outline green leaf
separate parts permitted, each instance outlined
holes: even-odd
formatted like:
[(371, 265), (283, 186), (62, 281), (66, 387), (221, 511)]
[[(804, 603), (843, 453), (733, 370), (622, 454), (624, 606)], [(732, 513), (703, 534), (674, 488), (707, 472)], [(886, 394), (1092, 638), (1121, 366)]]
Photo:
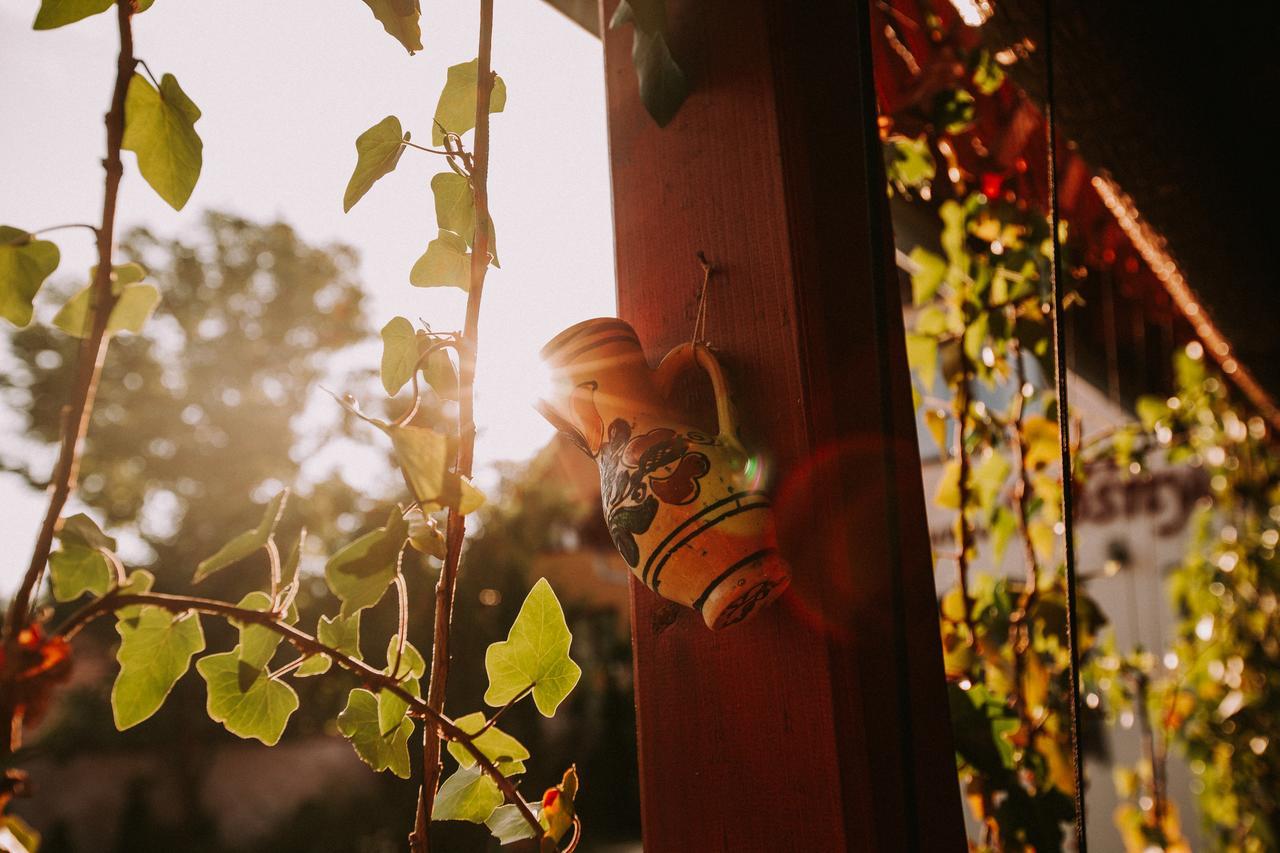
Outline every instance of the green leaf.
[(883, 145), (887, 179), (906, 188), (919, 188), (932, 181), (936, 174), (936, 164), (926, 137), (922, 135), (915, 139), (899, 135), (893, 135)]
[(435, 518), (423, 513), (420, 508), (416, 508), (406, 516), (409, 527), (409, 539), (412, 546), (421, 553), (443, 560), (446, 556), (447, 546), (446, 538)]
[[(331, 617), (321, 616), (317, 628), (317, 638), (321, 643), (358, 660), (362, 658), (359, 647), (360, 613), (356, 613), (349, 617), (337, 616)], [(324, 655), (315, 655), (307, 660), (296, 672), (297, 677), (303, 677), (321, 674), (328, 671), (331, 665), (330, 659)]]
[[(105, 330), (108, 335), (123, 331), (139, 334), (161, 299), (158, 289), (152, 285), (141, 283), (147, 272), (136, 262), (112, 267), (112, 292), (117, 301), (112, 308)], [(92, 283), (69, 299), (53, 318), (54, 325), (76, 338), (86, 338), (91, 332), (90, 315), (93, 288)], [(90, 281), (97, 277), (97, 266), (90, 269)]]
[[(446, 83), (438, 101), (434, 117), (432, 138), (434, 145), (443, 145), (446, 131), (461, 135), (474, 128), (477, 103), (478, 59), (448, 67)], [(490, 113), (503, 112), (507, 96), (505, 83), (501, 77), (495, 74), (490, 99)]]
[(352, 744), (360, 758), (376, 771), (389, 770), (396, 776), (407, 779), (410, 775), (410, 764), (407, 742), (414, 729), (413, 722), (406, 717), (391, 734), (384, 736), (379, 729), (377, 700), (374, 694), (358, 687), (350, 692), (347, 707), (338, 715), (338, 729)]
[(977, 504), (984, 512), (989, 512), (993, 507), (1012, 468), (1010, 461), (1003, 453), (989, 450), (988, 455), (971, 468), (971, 483)]
[(306, 529), (301, 528), (298, 539), (281, 566), (280, 583), (283, 588), (292, 583), (297, 574), (306, 537)]
[(183, 209), (192, 192), (201, 172), (203, 143), (193, 127), (201, 116), (200, 111), (188, 97), (171, 74), (163, 74), (158, 91), (143, 75), (135, 74), (129, 84), (126, 99), (126, 124), (122, 147), (135, 152), (140, 172), (160, 197), (177, 210)]
[[(238, 646), (241, 661), (258, 670), (265, 669), (273, 658), (283, 638), (280, 634), (264, 626), (249, 622), (233, 621), (240, 633), (240, 640)], [(270, 596), (263, 592), (255, 591), (246, 595), (237, 606), (244, 609), (270, 613), (272, 603)]]
[(0, 226), (0, 315), (18, 327), (25, 327), (32, 319), (34, 298), (47, 277), (57, 268), (60, 258), (59, 248), (53, 242), (35, 239), (28, 232), (9, 226)]
[(909, 366), (917, 373), (920, 383), (926, 391), (931, 391), (935, 384), (938, 371), (938, 347), (937, 340), (931, 336), (908, 333), (906, 337), (906, 347)]
[(34, 829), (22, 818), (15, 814), (0, 815), (0, 829), (7, 830), (13, 842), (20, 846), (12, 848), (8, 853), (37, 853), (41, 842), (41, 833)]
[(462, 237), (468, 245), (473, 244), (475, 207), (473, 194), (469, 179), (450, 171), (436, 174), (431, 181), (437, 221), (439, 228), (450, 231)]
[[(515, 738), (494, 726), (487, 730), (473, 741), (474, 745), (488, 758), (493, 761), (503, 775), (508, 776), (523, 773), (525, 769), (523, 762), (530, 757), (529, 750)], [(487, 721), (484, 712), (475, 712), (454, 720), (457, 726), (469, 734), (473, 734), (481, 729)], [(469, 768), (477, 763), (475, 758), (465, 746), (457, 742), (449, 742), (447, 746), (448, 750), (463, 768)]]
[[(457, 400), (459, 396), (459, 379), (457, 369), (446, 350), (442, 348), (432, 353), (427, 359), (423, 369), (423, 375), (428, 383), (442, 399)], [(431, 336), (420, 336), (419, 341), (420, 354), (440, 340)]]
[(63, 520), (58, 533), (61, 546), (49, 559), (53, 595), (57, 601), (63, 602), (73, 600), (88, 592), (98, 595), (105, 593), (111, 584), (113, 573), (109, 560), (116, 546), (116, 540), (102, 532), (91, 518), (84, 514), (77, 514)]
[[(490, 831), (502, 846), (520, 840), (534, 838), (534, 833), (533, 829), (515, 804), (504, 804), (495, 809), (485, 822)], [(532, 806), (535, 816), (538, 811), (538, 807), (536, 803)]]
[(683, 72), (673, 58), (662, 31), (646, 32), (638, 25), (634, 32), (632, 58), (638, 80), (640, 97), (650, 115), (660, 127), (664, 127), (673, 119), (689, 92), (687, 81)]
[(194, 611), (176, 615), (160, 607), (143, 606), (126, 615), (123, 610), (116, 626), (121, 642), (116, 656), (121, 668), (112, 689), (111, 700), (115, 725), (120, 730), (125, 730), (147, 719), (159, 709), (175, 684), (188, 670), (192, 656), (206, 648), (198, 615)]
[(417, 334), (410, 321), (403, 317), (396, 316), (381, 329), (383, 348), (381, 363), (381, 378), (384, 388), (389, 396), (397, 394), (412, 377), (420, 357)]
[(364, 0), (384, 29), (407, 49), (410, 54), (423, 49), (420, 26), (420, 0)]
[(440, 229), (438, 238), (430, 241), (426, 250), (412, 266), (409, 276), (410, 284), (419, 287), (451, 286), (470, 292), (470, 257), (465, 240), (460, 236), (450, 231)]
[[(387, 651), (387, 665), (383, 672), (398, 679), (401, 687), (414, 696), (420, 696), (419, 680), (425, 672), (426, 666), (424, 659), (411, 643), (406, 642), (400, 657), (398, 670), (393, 671), (398, 643), (398, 636), (394, 636), (390, 639)], [(391, 733), (405, 717), (409, 704), (404, 699), (388, 690), (379, 690), (378, 695), (379, 731), (384, 735)]]
[(344, 194), (344, 212), (348, 211), (366, 194), (376, 181), (395, 169), (405, 148), (404, 143), (410, 139), (410, 133), (402, 131), (399, 119), (394, 116), (388, 116), (364, 132), (356, 139), (357, 163)]
[(42, 0), (40, 8), (33, 24), (33, 30), (47, 30), (57, 28), (103, 12), (115, 5), (113, 0)]
[(341, 613), (342, 617), (349, 617), (366, 608), (378, 603), (395, 576), (400, 552), (408, 536), (408, 527), (398, 507), (393, 507), (386, 525), (369, 532), (345, 546), (330, 558), (324, 571), (330, 589), (343, 602)]
[(299, 705), (298, 696), (290, 686), (277, 679), (271, 679), (264, 670), (257, 669), (241, 660), (241, 650), (238, 646), (230, 652), (207, 656), (197, 662), (197, 670), (206, 681), (208, 693), (207, 710), (210, 718), (223, 724), (228, 731), (242, 738), (255, 738), (269, 746), (275, 745), (282, 735), (289, 718)]
[[(453, 172), (443, 172), (434, 176), (431, 182), (438, 225), (442, 231), (449, 231), (460, 236), (468, 247), (474, 247), (475, 227), (475, 214), (474, 197), (469, 180)], [(496, 251), (496, 237), (491, 216), (488, 223), (488, 252), (492, 265), (499, 267)]]
[(490, 645), (486, 651), (485, 662), (489, 685), (483, 700), (492, 707), (503, 706), (533, 684), (534, 703), (544, 716), (551, 717), (579, 680), (582, 670), (568, 655), (572, 638), (561, 606), (547, 579), (540, 578), (525, 599), (506, 640)]
[(257, 527), (238, 535), (221, 548), (213, 555), (198, 564), (193, 580), (196, 584), (213, 574), (251, 555), (266, 545), (281, 517), (289, 492), (286, 487), (267, 503), (262, 517)]
[(915, 271), (911, 275), (913, 305), (919, 306), (933, 299), (939, 287), (945, 278), (948, 268), (946, 261), (937, 255), (917, 245), (909, 254), (909, 258), (915, 266)]
[(52, 590), (55, 600), (62, 602), (74, 600), (87, 592), (100, 597), (110, 586), (112, 571), (106, 557), (98, 550), (64, 543), (59, 550), (49, 556)]
[(390, 436), (399, 464), (416, 498), (422, 506), (435, 505), (456, 508), (463, 514), (469, 514), (484, 504), (484, 496), (469, 481), (449, 471), (451, 442), (447, 436), (423, 427), (406, 425), (389, 427), (385, 430)]
[(503, 802), (503, 795), (495, 782), (481, 771), (479, 767), (459, 769), (442, 784), (438, 792), (432, 815), (432, 820), (462, 820), (483, 824)]

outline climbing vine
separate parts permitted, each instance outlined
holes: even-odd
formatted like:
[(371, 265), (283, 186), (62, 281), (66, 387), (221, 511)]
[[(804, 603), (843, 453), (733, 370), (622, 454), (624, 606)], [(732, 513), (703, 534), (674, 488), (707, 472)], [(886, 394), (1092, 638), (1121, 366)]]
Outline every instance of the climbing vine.
[[(279, 741), (300, 701), (291, 679), (345, 676), (354, 683), (336, 717), (337, 728), (367, 765), (406, 779), (413, 775), (409, 741), (421, 725), (423, 777), (409, 844), (416, 853), (428, 851), (431, 820), (459, 820), (485, 824), (501, 844), (533, 838), (544, 852), (577, 845), (581, 825), (573, 807), (579, 781), (573, 766), (539, 800), (527, 801), (518, 789), (531, 753), (496, 724), (505, 712), (528, 697), (543, 716), (553, 716), (582, 674), (569, 655), (571, 636), (559, 601), (545, 578), (533, 585), (505, 639), (496, 639), (485, 655), (487, 711), (446, 714), (450, 629), (468, 515), (485, 503), (471, 479), (474, 457), (474, 385), (481, 301), (487, 268), (498, 265), (495, 232), (488, 206), (489, 116), (506, 105), (506, 84), (492, 69), (493, 1), (481, 0), (477, 58), (450, 67), (425, 147), (391, 115), (357, 137), (357, 161), (342, 203), (348, 211), (381, 179), (396, 169), (406, 150), (436, 157), (448, 168), (430, 179), (438, 231), (407, 276), (415, 287), (456, 287), (468, 293), (464, 328), (443, 333), (396, 316), (382, 328), (381, 382), (390, 399), (410, 384), (411, 404), (390, 420), (364, 413), (353, 396), (340, 395), (339, 404), (386, 435), (403, 474), (408, 496), (388, 509), (386, 522), (335, 551), (325, 563), (324, 577), (337, 609), (305, 631), (295, 605), (307, 532), (290, 523), (288, 488), (265, 504), (260, 521), (190, 569), (193, 584), (223, 572), (240, 580), (244, 593), (237, 602), (155, 591), (152, 573), (124, 565), (113, 539), (86, 514), (63, 515), (77, 484), (80, 457), (111, 337), (140, 332), (162, 297), (141, 264), (115, 264), (115, 223), (126, 150), (134, 153), (138, 173), (175, 210), (184, 207), (200, 176), (204, 148), (196, 128), (201, 111), (169, 72), (158, 78), (134, 50), (132, 18), (149, 10), (152, 0), (42, 0), (34, 28), (51, 29), (113, 10), (121, 44), (106, 126), (104, 202), (99, 225), (75, 225), (95, 234), (98, 257), (87, 286), (58, 310), (52, 324), (80, 341), (75, 382), (68, 392), (49, 504), (29, 566), (4, 618), (0, 663), (0, 756), (7, 767), (0, 799), (3, 827), (29, 851), (39, 845), (36, 833), (6, 808), (26, 781), (20, 769), (23, 726), (39, 715), (70, 666), (76, 634), (98, 618), (116, 619), (119, 670), (110, 696), (114, 722), (122, 730), (144, 723), (161, 708), (174, 686), (193, 667), (206, 686), (208, 715), (232, 734), (271, 746)], [(41, 285), (57, 269), (60, 252), (43, 230), (4, 226), (0, 228), (0, 315), (18, 327), (30, 324)], [(424, 656), (409, 640), (406, 565), (414, 554), (439, 561), (430, 656)], [(418, 2), (365, 0), (378, 22), (411, 53), (422, 49)], [(399, 620), (383, 654), (367, 658), (360, 615), (381, 606), (395, 606)], [(207, 651), (203, 624), (222, 619), (235, 629), (239, 641), (229, 650)], [(59, 622), (42, 600), (47, 572), (53, 602), (80, 605)], [(455, 769), (444, 780), (443, 743)]]

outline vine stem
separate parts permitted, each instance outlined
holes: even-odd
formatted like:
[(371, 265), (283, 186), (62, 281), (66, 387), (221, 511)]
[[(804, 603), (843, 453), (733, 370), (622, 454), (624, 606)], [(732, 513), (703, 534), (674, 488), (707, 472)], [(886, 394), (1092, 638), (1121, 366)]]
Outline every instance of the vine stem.
[(101, 224), (96, 230), (97, 265), (91, 286), (91, 319), (89, 333), (82, 339), (78, 353), (76, 384), (62, 414), (60, 450), (51, 481), (49, 502), (27, 570), (11, 602), (1, 636), (5, 649), (5, 670), (0, 676), (0, 756), (9, 755), (20, 739), (21, 722), (14, 677), (21, 660), (15, 639), (29, 623), (31, 599), (43, 575), (61, 514), (76, 484), (80, 458), (107, 349), (107, 321), (116, 300), (111, 287), (114, 234), (119, 187), (123, 172), (121, 154), (125, 123), (125, 98), (137, 61), (134, 55), (131, 21), (133, 8), (131, 0), (116, 0), (120, 49), (110, 107), (105, 117), (106, 135), (105, 179)]
[(392, 693), (407, 703), (412, 714), (423, 719), (435, 742), (441, 739), (461, 744), (499, 788), (507, 801), (517, 806), (525, 820), (541, 834), (541, 826), (512, 783), (474, 743), (475, 737), (459, 727), (448, 717), (402, 687), (399, 681), (391, 675), (322, 642), (301, 630), (281, 621), (278, 616), (269, 612), (243, 608), (223, 602), (199, 597), (153, 593), (122, 593), (116, 589), (90, 602), (68, 618), (54, 634), (68, 641), (95, 619), (125, 607), (138, 605), (159, 607), (176, 614), (195, 612), (219, 616), (236, 622), (260, 625), (280, 635), (306, 657), (322, 653), (339, 666), (358, 677), (366, 688)]
[[(474, 383), (478, 346), (479, 314), (489, 256), (488, 166), (489, 162), (489, 115), (494, 79), (492, 68), (493, 0), (480, 0), (474, 147), (469, 178), (474, 200), (474, 234), (470, 264), (470, 279), (463, 332), (459, 344), (459, 438), (456, 471), (462, 477), (471, 477), (474, 461)], [(433, 650), (426, 702), (435, 714), (443, 714), (450, 663), (449, 639), (456, 586), (466, 528), (465, 516), (455, 508), (449, 509), (446, 526), (446, 552), (435, 591)], [(440, 740), (432, 731), (424, 731), (423, 754), (423, 780), (419, 794), (414, 829), (409, 839), (412, 853), (429, 853), (429, 826), (442, 770)], [(536, 821), (532, 822), (536, 839), (543, 835), (542, 827)]]

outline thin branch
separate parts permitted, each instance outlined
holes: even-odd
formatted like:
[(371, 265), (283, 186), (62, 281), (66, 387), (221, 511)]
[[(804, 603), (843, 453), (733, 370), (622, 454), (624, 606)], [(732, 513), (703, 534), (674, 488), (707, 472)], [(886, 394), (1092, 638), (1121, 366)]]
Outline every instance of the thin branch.
[(33, 230), (27, 233), (33, 236), (53, 231), (79, 228), (88, 229), (96, 235), (98, 232), (98, 227), (87, 223), (66, 223)]
[(365, 687), (375, 691), (387, 691), (405, 701), (414, 715), (425, 720), (436, 742), (442, 739), (461, 744), (498, 786), (507, 801), (515, 804), (531, 827), (541, 834), (541, 826), (512, 783), (474, 743), (475, 737), (457, 726), (453, 721), (407, 690), (391, 675), (322, 642), (301, 630), (282, 621), (272, 613), (233, 606), (224, 602), (196, 597), (155, 593), (124, 593), (116, 589), (90, 602), (68, 618), (55, 632), (56, 636), (68, 641), (95, 619), (122, 608), (135, 605), (156, 606), (177, 614), (193, 611), (264, 627), (280, 635), (305, 657), (323, 653), (336, 664), (359, 678)]
[(2, 635), (8, 663), (0, 684), (0, 755), (9, 755), (15, 743), (16, 698), (11, 695), (11, 668), (22, 658), (12, 646), (21, 630), (29, 624), (32, 597), (42, 578), (63, 508), (76, 485), (81, 452), (107, 350), (107, 322), (116, 299), (111, 286), (115, 221), (119, 187), (123, 171), (121, 152), (125, 122), (125, 97), (136, 62), (133, 52), (131, 18), (133, 9), (131, 0), (117, 0), (116, 7), (120, 47), (110, 109), (105, 116), (106, 136), (105, 178), (101, 225), (97, 230), (97, 266), (91, 287), (91, 318), (88, 334), (82, 339), (77, 358), (77, 376), (70, 398), (62, 414), (60, 451), (54, 470), (47, 509), (25, 575), (10, 604)]
[(407, 586), (401, 569), (405, 546), (402, 546), (397, 556), (397, 563), (394, 583), (397, 593), (398, 612), (397, 645), (393, 663), (391, 667), (391, 674), (397, 681), (401, 678), (400, 669), (407, 640), (408, 622), (408, 607)]
[[(493, 0), (480, 0), (474, 149), (468, 168), (474, 200), (474, 234), (470, 266), (470, 281), (463, 332), (459, 344), (459, 441), (456, 471), (460, 476), (469, 477), (473, 469), (475, 432), (474, 417), (474, 386), (481, 300), (489, 261), (489, 239), (490, 217), (488, 205), (489, 116), (494, 79), (492, 68)], [(450, 659), (449, 643), (452, 614), (466, 525), (465, 516), (454, 507), (448, 511), (446, 527), (446, 554), (436, 587), (433, 650), (426, 702), (437, 714), (443, 710)], [(414, 830), (409, 839), (413, 853), (429, 853), (429, 825), (442, 770), (440, 742), (426, 733), (423, 746), (423, 783), (420, 789)], [(535, 830), (535, 838), (543, 835), (539, 825)], [(450, 147), (457, 142), (446, 138)]]
[(511, 707), (516, 704), (531, 693), (535, 686), (531, 684), (520, 692), (497, 710), (483, 726), (474, 733), (473, 737), (478, 737), (483, 734), (495, 725), (500, 717)]
[(281, 561), (278, 547), (275, 542), (273, 534), (267, 538), (265, 546), (270, 566), (271, 598), (274, 603), (280, 593), (281, 574)]

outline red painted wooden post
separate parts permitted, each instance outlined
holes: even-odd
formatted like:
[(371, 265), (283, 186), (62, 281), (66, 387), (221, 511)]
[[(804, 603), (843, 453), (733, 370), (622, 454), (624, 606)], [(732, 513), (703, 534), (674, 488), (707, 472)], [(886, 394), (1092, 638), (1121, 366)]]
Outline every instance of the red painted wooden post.
[[(670, 42), (694, 89), (669, 127), (658, 129), (639, 102), (628, 28), (604, 33), (620, 314), (636, 327), (652, 361), (691, 335), (701, 274), (695, 255), (701, 249), (717, 267), (708, 302), (707, 336), (731, 371), (748, 443), (767, 450), (784, 544), (796, 575), (792, 591), (750, 623), (713, 635), (694, 612), (667, 605), (646, 589), (632, 584), (644, 839), (646, 853), (789, 851), (959, 851), (965, 847), (946, 702), (922, 490), (871, 84), (864, 2), (786, 4), (775, 0), (668, 0)], [(602, 0), (603, 21), (609, 20), (617, 0)]]

